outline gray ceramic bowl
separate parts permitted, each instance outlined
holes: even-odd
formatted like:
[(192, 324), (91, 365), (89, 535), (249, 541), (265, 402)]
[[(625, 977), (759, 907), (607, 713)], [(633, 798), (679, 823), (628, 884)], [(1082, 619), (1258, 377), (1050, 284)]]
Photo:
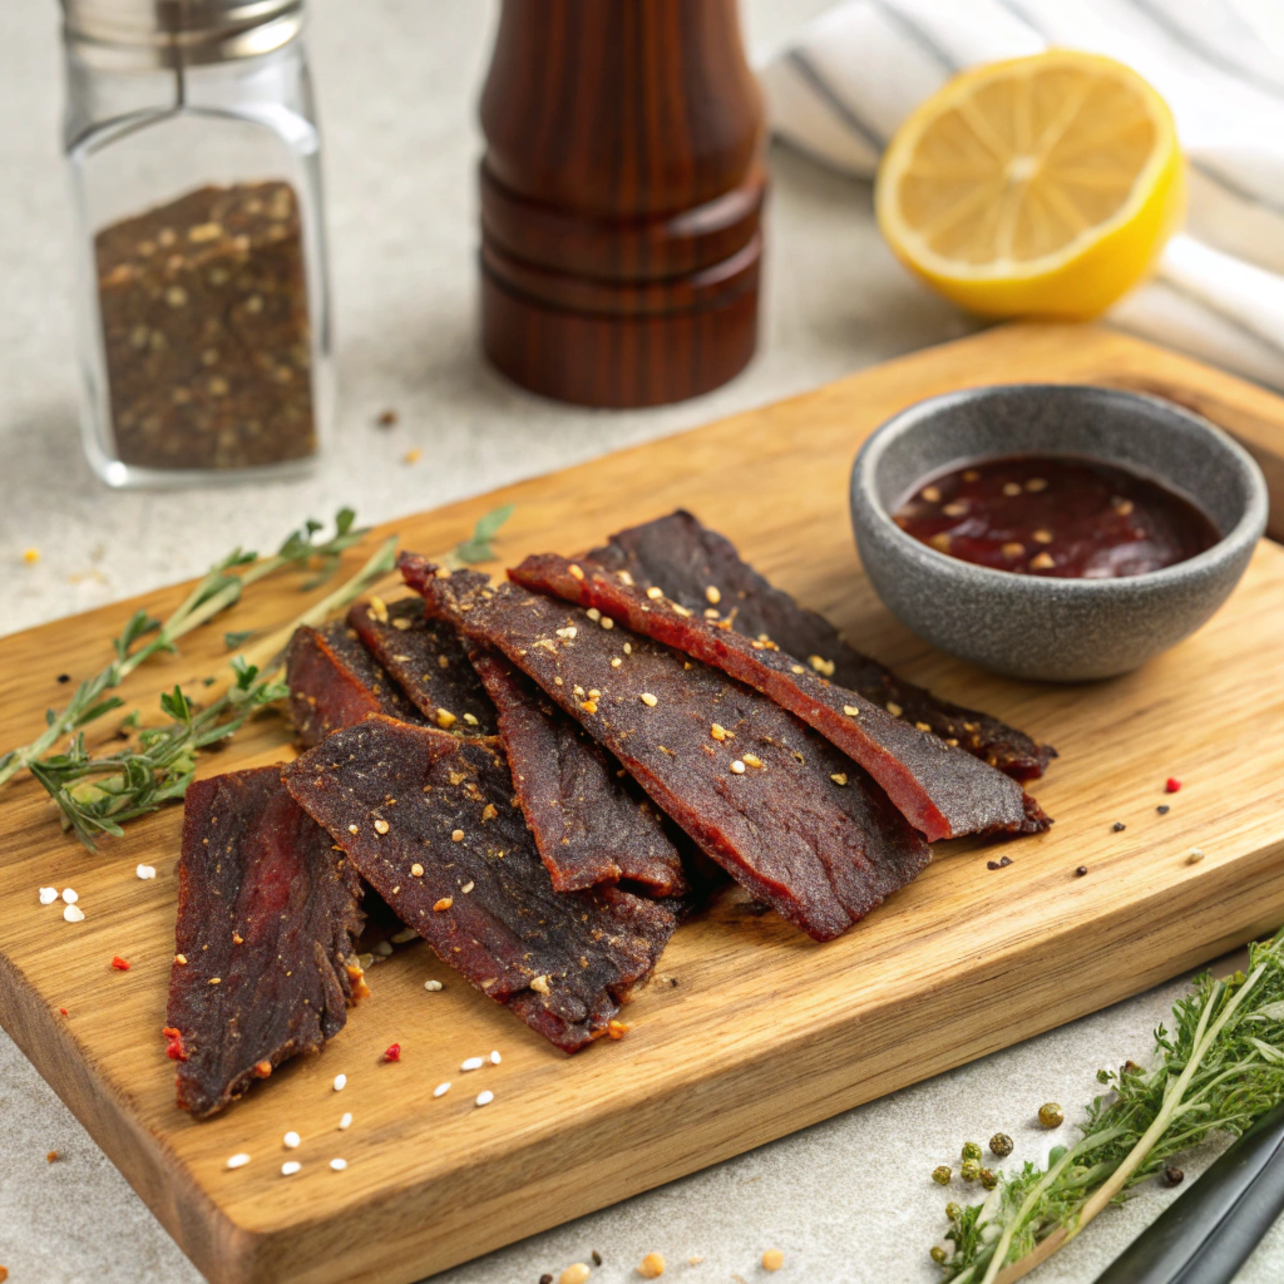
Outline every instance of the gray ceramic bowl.
[[(853, 464), (851, 506), (858, 549), (866, 572), (884, 603), (911, 630), (941, 649), (994, 671), (1022, 678), (1068, 681), (1102, 678), (1130, 671), (1192, 633), (1221, 606), (1240, 578), (1265, 527), (1268, 499), (1261, 472), (1247, 453), (1217, 427), (1166, 402), (1125, 392), (1089, 386), (1028, 384), (981, 387), (935, 397), (912, 406), (882, 425), (865, 443)], [(1221, 541), (1192, 559), (1155, 572), (1112, 580), (1059, 579), (992, 570), (946, 556), (906, 534), (891, 520), (890, 513), (926, 475), (982, 456), (1053, 454), (1089, 456), (1142, 473), (1193, 499), (1219, 529)]]

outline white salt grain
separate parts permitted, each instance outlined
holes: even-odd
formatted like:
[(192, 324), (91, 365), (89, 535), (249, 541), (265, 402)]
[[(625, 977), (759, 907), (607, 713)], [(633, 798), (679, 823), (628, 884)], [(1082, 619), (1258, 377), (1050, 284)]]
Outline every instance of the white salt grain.
[(442, 981), (429, 979), (424, 984), (424, 990), (431, 992), (440, 992), (443, 988)]
[(468, 1072), (481, 1068), (484, 1063), (484, 1058), (478, 1056), (471, 1057), (463, 1061), (461, 1067), (461, 1071)]
[(481, 1107), (490, 1104), (494, 1099), (494, 1093), (489, 1090), (485, 1090), (478, 1095), (475, 1100), (475, 1105)]
[(497, 1050), (493, 1050), (490, 1054), (489, 1058), (491, 1065), (500, 1065), (502, 1060), (501, 1055)]
[(286, 1148), (293, 1149), (298, 1148), (301, 1143), (301, 1137), (296, 1131), (289, 1131), (284, 1136), (283, 1143)]
[(300, 1162), (292, 1160), (284, 1163), (281, 1168), (282, 1175), (287, 1176), (293, 1175), (299, 1172), (302, 1166)]
[(138, 878), (145, 881), (155, 879), (157, 872), (155, 867), (145, 864), (139, 864), (136, 868), (135, 873)]
[(226, 1166), (228, 1170), (238, 1169), (250, 1163), (251, 1156), (246, 1153), (239, 1153), (234, 1155), (227, 1160)]
[(353, 1119), (353, 1115), (349, 1112), (345, 1112), (340, 1119), (338, 1126), (339, 1130), (346, 1130), (351, 1126)]
[(77, 906), (73, 904), (69, 904), (64, 908), (63, 915), (65, 921), (75, 923), (84, 921), (85, 915), (83, 911)]
[(47, 905), (51, 904), (58, 899), (58, 892), (56, 888), (48, 887), (43, 887), (39, 889), (39, 899), (41, 905)]
[(62, 899), (67, 905), (75, 904), (79, 898), (77, 893), (71, 888), (65, 888), (62, 893)]
[(346, 1074), (338, 1074), (333, 1081), (333, 1087), (335, 1091), (341, 1091), (346, 1087), (347, 1079)]
[(451, 1087), (451, 1083), (448, 1081), (440, 1084), (433, 1090), (433, 1098), (439, 1098), (445, 1094)]
[(340, 1172), (346, 1169), (347, 1165), (347, 1160), (340, 1158), (335, 1158), (330, 1161), (330, 1167), (333, 1171)]

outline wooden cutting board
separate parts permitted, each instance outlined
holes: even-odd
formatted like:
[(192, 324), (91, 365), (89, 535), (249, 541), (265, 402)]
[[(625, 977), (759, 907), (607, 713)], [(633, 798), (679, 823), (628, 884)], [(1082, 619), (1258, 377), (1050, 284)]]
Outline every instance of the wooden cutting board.
[[(1284, 530), (1284, 402), (1196, 363), (1105, 331), (1064, 327), (1001, 329), (867, 371), (793, 400), (394, 524), (406, 545), (429, 553), (453, 546), (480, 514), (510, 499), (517, 507), (499, 548), (508, 563), (538, 549), (580, 550), (614, 529), (685, 505), (732, 538), (755, 565), (915, 681), (998, 715), (1057, 745), (1062, 755), (1034, 791), (1058, 822), (1049, 834), (1005, 846), (1011, 867), (987, 869), (998, 851), (960, 843), (939, 846), (931, 868), (841, 940), (820, 947), (734, 894), (675, 936), (652, 984), (627, 1010), (630, 1034), (568, 1059), (462, 982), (419, 943), (371, 969), (372, 994), (325, 1053), (287, 1066), (219, 1118), (197, 1125), (177, 1110), (161, 1034), (173, 943), (180, 808), (139, 822), (95, 859), (66, 837), (32, 781), (15, 782), (0, 801), (0, 1020), (202, 1271), (213, 1281), (409, 1281), (717, 1161), (1126, 997), (1284, 922), (1281, 726), (1284, 722), (1284, 549), (1264, 541), (1234, 597), (1198, 634), (1133, 676), (1067, 688), (1007, 681), (964, 666), (913, 638), (882, 609), (858, 570), (846, 510), (847, 472), (860, 441), (884, 419), (917, 398), (969, 384), (1021, 379), (1104, 383), (1160, 393), (1202, 410), (1249, 445), (1275, 485), (1274, 531)], [(182, 591), (172, 589), (0, 640), (0, 746), (29, 741), (67, 691), (57, 673), (79, 680), (104, 664), (107, 640), (135, 607), (166, 612)], [(149, 710), (162, 687), (220, 671), (222, 623), (134, 676), (123, 693)], [(201, 765), (209, 773), (274, 761), (290, 754), (286, 727), (268, 717)], [(284, 622), (305, 602), (292, 585), (251, 589), (229, 628)], [(87, 918), (73, 925), (36, 900), (39, 886), (75, 887)], [(500, 1050), (503, 1064), (463, 1075), (463, 1058)], [(393, 1040), (404, 1048), (398, 1065), (379, 1060)], [(140, 860), (157, 866), (155, 882), (134, 877)], [(298, 1151), (282, 1149), (287, 1129), (303, 1135)], [(253, 1161), (233, 1172), (224, 1163), (238, 1151)], [(280, 1175), (286, 1157), (303, 1162), (297, 1176)], [(494, 1090), (493, 1105), (473, 1106), (481, 1089)]]

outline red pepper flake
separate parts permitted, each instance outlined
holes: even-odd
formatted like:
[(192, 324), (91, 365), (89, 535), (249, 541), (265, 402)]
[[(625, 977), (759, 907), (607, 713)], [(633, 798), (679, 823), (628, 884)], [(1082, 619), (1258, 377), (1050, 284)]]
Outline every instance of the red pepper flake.
[(383, 1060), (386, 1062), (398, 1062), (401, 1057), (401, 1048), (400, 1044), (395, 1042), (387, 1048), (383, 1054)]
[(263, 1079), (269, 1078), (273, 1071), (272, 1062), (266, 1059), (258, 1062), (251, 1068), (256, 1078)]
[(629, 1031), (629, 1026), (617, 1020), (609, 1020), (606, 1033), (610, 1039), (617, 1041), (623, 1038), (625, 1034)]
[(111, 968), (122, 972), (130, 970), (131, 966), (129, 962), (119, 956), (113, 956), (110, 964)]
[(181, 1033), (177, 1028), (165, 1027), (162, 1032), (167, 1042), (166, 1052), (169, 1059), (179, 1061), (184, 1061), (188, 1059), (186, 1051), (183, 1046)]
[(1169, 777), (1166, 782), (1165, 787), (1165, 791), (1170, 794), (1178, 792), (1182, 788), (1181, 781), (1173, 777)]
[(59, 1006), (58, 1011), (62, 1016), (67, 1017), (69, 1014), (68, 1009), (65, 1007)]

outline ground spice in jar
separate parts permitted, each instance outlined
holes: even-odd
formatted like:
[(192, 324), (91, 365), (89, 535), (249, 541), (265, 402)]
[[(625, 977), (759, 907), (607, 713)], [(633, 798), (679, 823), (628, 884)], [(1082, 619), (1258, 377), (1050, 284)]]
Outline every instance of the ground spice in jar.
[(107, 226), (94, 239), (110, 409), (119, 460), (127, 464), (158, 469), (235, 469), (302, 459), (317, 451), (311, 384), (311, 345), (300, 215), (293, 188), (283, 182), (201, 187), (166, 205)]

